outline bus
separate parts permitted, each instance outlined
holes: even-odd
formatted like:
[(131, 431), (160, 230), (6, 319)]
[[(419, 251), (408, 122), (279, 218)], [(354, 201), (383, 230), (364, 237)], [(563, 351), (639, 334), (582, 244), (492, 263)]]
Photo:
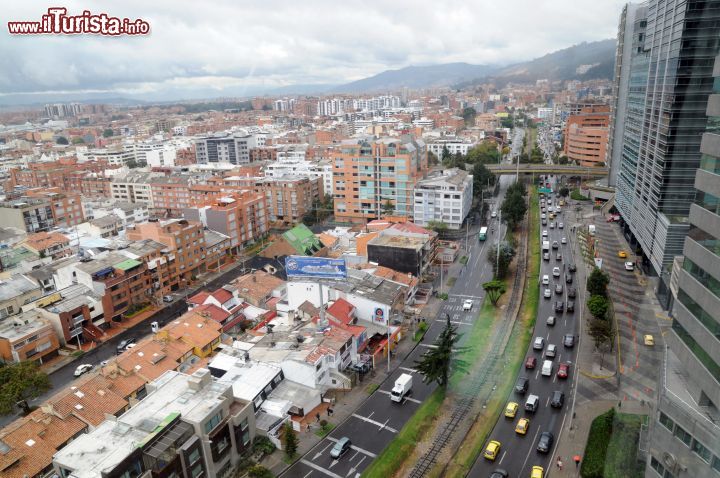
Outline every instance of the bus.
[(481, 227), (478, 236), (479, 241), (485, 241), (487, 237), (487, 232), (488, 228), (486, 227)]

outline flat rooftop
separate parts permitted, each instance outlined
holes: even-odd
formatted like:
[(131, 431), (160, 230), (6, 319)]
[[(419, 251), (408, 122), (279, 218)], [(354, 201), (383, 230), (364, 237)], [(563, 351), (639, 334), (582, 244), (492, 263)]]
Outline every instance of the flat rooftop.
[(422, 250), (427, 241), (427, 238), (386, 234), (382, 234), (368, 241), (368, 245), (382, 246), (389, 247), (412, 249), (417, 251)]

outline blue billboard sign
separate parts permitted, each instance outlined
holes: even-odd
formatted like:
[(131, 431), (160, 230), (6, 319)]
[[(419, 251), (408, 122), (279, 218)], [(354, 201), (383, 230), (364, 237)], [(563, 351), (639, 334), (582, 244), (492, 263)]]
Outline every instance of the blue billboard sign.
[(305, 277), (326, 278), (343, 279), (347, 277), (347, 270), (345, 260), (320, 257), (294, 256), (287, 256), (285, 262), (286, 273), (288, 277)]

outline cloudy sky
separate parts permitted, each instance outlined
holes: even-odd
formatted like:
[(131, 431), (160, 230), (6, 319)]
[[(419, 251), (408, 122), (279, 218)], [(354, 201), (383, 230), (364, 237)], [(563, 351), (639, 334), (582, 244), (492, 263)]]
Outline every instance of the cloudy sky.
[[(584, 41), (592, 41), (615, 37), (622, 0), (414, 0), (374, 1), (344, 0), (192, 0), (55, 1), (48, 3), (26, 0), (3, 3), (3, 30), (0, 36), (0, 96), (24, 93), (70, 92), (75, 93), (102, 92), (145, 96), (167, 92), (247, 91), (251, 92), (294, 84), (340, 84), (399, 67), (462, 61), (477, 64), (506, 64), (527, 60)], [(65, 6), (70, 14), (80, 14), (83, 10), (150, 22), (151, 32), (146, 36), (105, 37), (94, 35), (60, 36), (9, 35), (6, 21), (39, 20), (50, 6)]]

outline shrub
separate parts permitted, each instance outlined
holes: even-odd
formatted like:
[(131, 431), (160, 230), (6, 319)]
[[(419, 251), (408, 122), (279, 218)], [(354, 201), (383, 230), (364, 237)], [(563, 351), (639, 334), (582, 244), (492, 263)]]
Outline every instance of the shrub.
[(615, 412), (614, 407), (604, 414), (597, 417), (592, 422), (585, 450), (585, 455), (582, 462), (580, 473), (583, 478), (603, 478), (604, 474), (605, 461), (608, 447), (612, 433)]
[(261, 453), (267, 455), (273, 453), (276, 448), (274, 444), (265, 436), (259, 436), (255, 438), (253, 445), (253, 453)]

